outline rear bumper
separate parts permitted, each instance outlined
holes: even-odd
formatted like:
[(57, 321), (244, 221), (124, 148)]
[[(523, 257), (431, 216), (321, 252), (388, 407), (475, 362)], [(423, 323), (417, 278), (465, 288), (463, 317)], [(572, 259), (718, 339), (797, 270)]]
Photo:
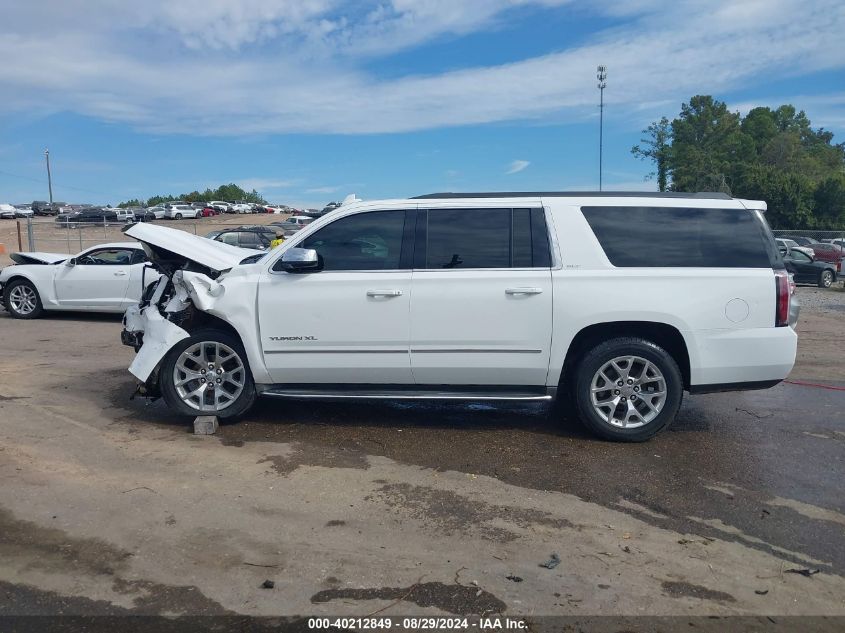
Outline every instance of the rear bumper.
[(691, 355), (691, 393), (746, 389), (757, 389), (770, 387), (786, 378), (794, 366), (797, 349), (797, 335), (792, 327), (770, 327), (766, 328), (735, 330), (710, 330), (691, 333), (694, 344)]
[(770, 381), (740, 382), (736, 383), (709, 384), (705, 385), (694, 385), (689, 388), (689, 394), (701, 394), (738, 391), (761, 390), (770, 388), (779, 384), (783, 380), (772, 380)]

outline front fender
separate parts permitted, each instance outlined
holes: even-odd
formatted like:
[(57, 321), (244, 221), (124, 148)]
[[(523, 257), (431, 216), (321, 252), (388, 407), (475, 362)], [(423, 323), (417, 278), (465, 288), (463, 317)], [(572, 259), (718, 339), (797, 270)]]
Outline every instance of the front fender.
[(179, 342), (190, 336), (187, 331), (164, 318), (154, 303), (139, 311), (137, 306), (131, 306), (127, 311), (124, 319), (128, 329), (130, 325), (136, 330), (144, 332), (143, 344), (129, 367), (129, 372), (141, 381), (146, 383), (148, 379), (167, 353)]
[[(53, 279), (54, 275), (54, 266), (37, 266), (48, 270), (49, 275), (45, 275), (43, 270), (35, 271), (24, 269), (24, 266), (9, 267), (10, 270), (7, 276), (0, 273), (0, 290), (16, 279), (23, 279), (30, 282), (35, 288), (44, 306), (52, 306), (56, 304), (56, 298)], [(4, 273), (8, 269), (4, 269)]]

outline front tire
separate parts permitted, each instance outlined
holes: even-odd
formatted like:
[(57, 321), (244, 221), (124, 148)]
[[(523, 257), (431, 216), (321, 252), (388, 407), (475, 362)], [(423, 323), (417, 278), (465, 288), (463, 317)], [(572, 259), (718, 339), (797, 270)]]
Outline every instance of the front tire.
[(159, 387), (168, 406), (182, 415), (194, 416), (203, 415), (214, 415), (220, 418), (231, 418), (244, 414), (255, 402), (257, 396), (245, 352), (240, 342), (233, 336), (223, 331), (210, 329), (196, 331), (171, 349), (165, 357), (159, 370)]
[(623, 337), (603, 342), (587, 352), (576, 366), (573, 387), (576, 409), (580, 420), (592, 431), (603, 438), (616, 441), (635, 442), (647, 441), (673, 421), (681, 404), (683, 392), (683, 378), (675, 359), (661, 347), (644, 339), (633, 337)]
[(43, 312), (43, 306), (38, 292), (34, 285), (29, 281), (24, 279), (18, 279), (12, 281), (5, 286), (3, 294), (3, 300), (5, 308), (13, 318), (22, 319), (35, 319), (40, 317)]
[(821, 272), (818, 283), (819, 288), (829, 288), (832, 286), (834, 278), (833, 272), (827, 269), (826, 269)]

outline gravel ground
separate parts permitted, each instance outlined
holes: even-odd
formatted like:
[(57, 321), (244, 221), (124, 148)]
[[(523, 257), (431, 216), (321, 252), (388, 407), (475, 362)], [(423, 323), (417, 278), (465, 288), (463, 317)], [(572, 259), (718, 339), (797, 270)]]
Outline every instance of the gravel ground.
[(826, 289), (810, 286), (798, 286), (796, 294), (802, 306), (802, 309), (810, 309), (819, 314), (836, 314), (845, 315), (845, 283), (838, 281), (833, 287)]
[[(264, 401), (239, 422), (222, 425), (216, 437), (193, 437), (189, 421), (174, 416), (161, 404), (129, 399), (135, 384), (126, 369), (134, 354), (119, 342), (119, 316), (54, 315), (39, 321), (14, 321), (0, 312), (0, 606), (0, 616), (29, 614), (144, 615), (435, 615), (481, 612), (523, 617), (608, 615), (755, 616), (753, 627), (718, 618), (719, 630), (762, 630), (757, 623), (778, 623), (774, 631), (819, 629), (803, 621), (792, 626), (783, 615), (845, 616), (845, 499), (842, 494), (845, 448), (843, 347), (832, 344), (842, 333), (842, 290), (798, 289), (800, 295), (827, 307), (805, 307), (799, 322), (799, 359), (788, 382), (766, 391), (687, 396), (674, 427), (645, 444), (625, 445), (599, 441), (575, 422), (538, 407), (440, 404), (406, 405)], [(554, 630), (703, 630), (699, 621), (689, 622), (558, 628)], [(563, 561), (554, 569), (539, 567), (554, 551)], [(38, 630), (43, 621), (29, 620), (29, 630)], [(126, 618), (109, 630), (127, 630)]]

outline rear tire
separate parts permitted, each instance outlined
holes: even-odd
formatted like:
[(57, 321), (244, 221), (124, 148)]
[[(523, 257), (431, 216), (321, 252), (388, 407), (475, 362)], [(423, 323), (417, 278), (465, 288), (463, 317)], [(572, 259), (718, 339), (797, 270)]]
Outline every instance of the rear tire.
[(180, 213), (176, 213), (175, 215), (175, 219), (180, 220), (182, 219), (182, 214)]
[(159, 373), (159, 387), (168, 406), (180, 414), (188, 416), (214, 415), (221, 419), (238, 417), (252, 407), (256, 400), (257, 396), (245, 352), (239, 340), (227, 332), (213, 329), (202, 329), (195, 332), (172, 348), (162, 362)]
[(833, 283), (833, 275), (832, 271), (825, 269), (821, 273), (819, 278), (818, 285), (820, 288), (830, 288)]
[(578, 416), (587, 428), (603, 438), (615, 441), (634, 442), (646, 441), (665, 428), (673, 421), (681, 404), (683, 393), (683, 379), (676, 360), (662, 348), (652, 342), (637, 337), (622, 337), (600, 343), (585, 354), (575, 366), (575, 372), (571, 382)]
[(38, 292), (34, 285), (29, 281), (25, 279), (16, 279), (7, 284), (4, 289), (3, 296), (3, 302), (6, 309), (13, 318), (22, 319), (35, 319), (40, 317), (43, 312), (43, 306)]

